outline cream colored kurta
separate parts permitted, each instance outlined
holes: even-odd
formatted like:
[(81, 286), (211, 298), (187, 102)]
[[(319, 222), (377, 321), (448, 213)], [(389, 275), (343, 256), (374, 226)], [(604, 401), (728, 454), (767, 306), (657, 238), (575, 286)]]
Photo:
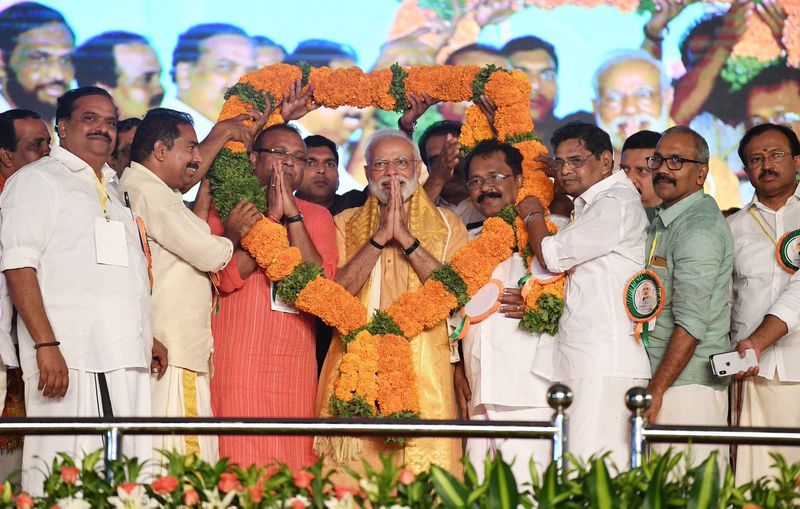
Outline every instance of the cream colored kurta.
[[(447, 329), (444, 320), (438, 325), (410, 341), (420, 397), (421, 419), (455, 419), (457, 415)], [(432, 462), (456, 473), (461, 471), (460, 459), (462, 455), (461, 441), (457, 439), (441, 438), (429, 438), (409, 439), (401, 446), (386, 443), (383, 438), (361, 439), (361, 450), (357, 458), (349, 458), (348, 465), (359, 472), (363, 469), (362, 459), (373, 465), (380, 465), (380, 454), (394, 453), (394, 462), (404, 464), (415, 471), (426, 470)], [(401, 294), (409, 290), (408, 283), (410, 271), (414, 269), (398, 247), (390, 245), (383, 250), (379, 259), (380, 268), (380, 309), (387, 310)], [(447, 239), (435, 239), (444, 245), (443, 258), (447, 262), (466, 241), (466, 231), (460, 219), (449, 211), (435, 208), (428, 202), (424, 205), (416, 233), (413, 215), (409, 222), (411, 231), (420, 238), (423, 247), (434, 239), (425, 239), (430, 233), (426, 226), (430, 213), (436, 214), (438, 222), (443, 218), (446, 223)], [(342, 344), (337, 334), (332, 342), (321, 374), (317, 402), (318, 414), (323, 417), (330, 417), (329, 403), (343, 353)], [(362, 208), (345, 210), (334, 218), (337, 231), (337, 244), (340, 255), (340, 266), (344, 266), (354, 253), (348, 251), (348, 234), (353, 236), (353, 230), (347, 227)], [(341, 471), (341, 465), (330, 454), (326, 459), (326, 466)], [(418, 192), (421, 200), (428, 200), (423, 192)], [(341, 476), (341, 482), (348, 482), (347, 476)]]

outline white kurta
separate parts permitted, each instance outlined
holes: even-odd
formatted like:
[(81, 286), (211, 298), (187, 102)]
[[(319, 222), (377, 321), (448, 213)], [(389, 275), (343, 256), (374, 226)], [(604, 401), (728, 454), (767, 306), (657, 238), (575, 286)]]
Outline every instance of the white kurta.
[[(789, 325), (789, 333), (765, 350), (761, 355), (758, 377), (744, 380), (742, 411), (739, 424), (743, 426), (776, 427), (791, 427), (800, 422), (800, 331), (793, 327), (800, 315), (800, 295), (792, 300), (794, 286), (800, 291), (800, 272), (793, 276), (777, 264), (775, 242), (786, 232), (800, 228), (800, 185), (779, 210), (775, 211), (763, 205), (756, 195), (749, 204), (740, 211), (728, 218), (735, 244), (731, 338), (734, 342), (747, 338), (761, 323), (765, 315), (773, 314)], [(736, 477), (738, 485), (769, 474), (778, 474), (770, 468), (774, 461), (768, 454), (780, 451), (790, 463), (800, 461), (800, 449), (757, 446), (739, 446), (737, 454)]]
[[(538, 354), (552, 359), (553, 338), (545, 334), (533, 334), (518, 328), (519, 320), (508, 318), (498, 311), (479, 323), (471, 325), (462, 343), (466, 376), (470, 384), (472, 397), (469, 403), (469, 413), (472, 420), (505, 420), (550, 421), (553, 413), (546, 401), (546, 394), (550, 384), (548, 380), (531, 371), (534, 361)], [(523, 484), (530, 481), (529, 462), (532, 457), (541, 470), (549, 464), (551, 455), (551, 445), (548, 440), (468, 438), (465, 449), (480, 477), (483, 473), (485, 456), (499, 451), (507, 462), (513, 461), (513, 471), (519, 487), (524, 490)], [(519, 280), (527, 271), (520, 254), (514, 253), (512, 257), (498, 264), (491, 277), (504, 282), (505, 287), (516, 288)]]
[[(105, 221), (94, 171), (82, 160), (59, 146), (53, 146), (50, 155), (24, 167), (9, 179), (0, 198), (0, 242), (3, 246), (0, 269), (35, 268), (46, 313), (69, 371), (70, 383), (65, 397), (60, 400), (44, 398), (36, 386), (39, 374), (33, 340), (23, 321), (18, 319), (20, 359), (26, 384), (26, 408), (29, 416), (103, 416), (98, 403), (97, 373), (106, 373), (114, 413), (121, 416), (150, 416), (149, 370), (152, 342), (147, 267), (139, 239), (138, 229), (129, 210), (123, 204), (118, 194), (114, 170), (105, 165), (102, 171), (108, 192), (107, 213), (110, 220), (121, 223), (118, 245), (127, 252), (127, 266), (97, 263), (95, 230), (96, 220)], [(41, 483), (32, 466), (44, 460), (48, 466), (58, 451), (76, 455), (100, 447), (100, 437), (31, 437), (25, 439), (23, 458), (26, 471), (31, 471), (23, 480), (23, 489), (35, 494), (41, 492)], [(144, 461), (152, 455), (152, 438), (143, 436), (126, 438), (127, 454), (136, 454)]]
[(603, 451), (611, 451), (613, 460), (620, 466), (626, 465), (629, 447), (628, 424), (630, 413), (624, 405), (624, 392), (636, 385), (645, 385), (651, 374), (649, 359), (643, 346), (634, 339), (634, 326), (623, 306), (624, 287), (632, 276), (643, 269), (648, 222), (639, 194), (623, 172), (618, 172), (595, 184), (574, 200), (574, 221), (554, 235), (542, 240), (542, 249), (546, 267), (553, 272), (567, 272), (564, 312), (559, 323), (552, 364), (537, 359), (534, 368), (537, 373), (545, 374), (552, 368), (552, 380), (567, 384), (574, 392), (574, 401), (568, 412), (570, 419), (570, 452), (584, 459)]

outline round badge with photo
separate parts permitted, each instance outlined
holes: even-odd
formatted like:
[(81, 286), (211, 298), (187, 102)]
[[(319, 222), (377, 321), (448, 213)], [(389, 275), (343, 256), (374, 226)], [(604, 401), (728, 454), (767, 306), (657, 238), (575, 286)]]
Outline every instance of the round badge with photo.
[(652, 321), (660, 314), (664, 307), (665, 293), (663, 284), (655, 272), (648, 270), (643, 270), (632, 277), (625, 286), (624, 303), (626, 311), (630, 319), (636, 324), (635, 331), (635, 337), (637, 341), (643, 343), (645, 347), (649, 346), (649, 327), (645, 325)]
[(785, 270), (790, 273), (796, 272), (800, 267), (800, 229), (796, 229), (783, 235), (777, 244), (776, 249), (776, 255), (779, 265)]
[(460, 313), (461, 318), (450, 337), (453, 341), (462, 339), (465, 337), (470, 326), (481, 322), (493, 314), (501, 305), (500, 300), (504, 290), (504, 286), (503, 282), (496, 279), (490, 279), (488, 283), (483, 287), (465, 304)]

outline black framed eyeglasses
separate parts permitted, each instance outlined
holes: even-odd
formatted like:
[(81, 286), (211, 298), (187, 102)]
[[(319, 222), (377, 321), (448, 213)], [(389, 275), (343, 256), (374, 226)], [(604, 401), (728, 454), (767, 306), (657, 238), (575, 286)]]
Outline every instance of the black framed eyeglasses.
[(646, 157), (647, 167), (651, 170), (658, 170), (666, 162), (667, 169), (671, 171), (677, 171), (681, 169), (684, 163), (707, 164), (708, 161), (702, 161), (685, 158), (678, 156), (665, 157), (658, 155)]
[(289, 156), (298, 162), (303, 164), (307, 164), (308, 159), (306, 155), (301, 153), (290, 153), (284, 149), (274, 148), (254, 148), (253, 151), (259, 153), (267, 153), (272, 155), (285, 161)]

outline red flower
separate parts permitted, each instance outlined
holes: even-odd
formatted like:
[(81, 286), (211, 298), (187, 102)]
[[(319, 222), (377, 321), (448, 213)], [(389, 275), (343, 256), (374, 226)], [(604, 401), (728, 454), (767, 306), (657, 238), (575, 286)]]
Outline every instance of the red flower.
[(179, 484), (179, 480), (177, 478), (170, 476), (163, 476), (158, 478), (151, 484), (151, 488), (157, 493), (164, 494), (170, 494), (176, 490)]
[(241, 491), (241, 485), (236, 474), (228, 472), (221, 474), (220, 479), (218, 483), (218, 487), (223, 493), (227, 493), (231, 491)]
[(303, 489), (308, 488), (314, 478), (313, 474), (304, 470), (302, 470), (294, 473), (294, 483), (298, 488)]
[(130, 483), (123, 483), (119, 485), (119, 488), (123, 489), (125, 492), (129, 494), (138, 486), (137, 483), (132, 483), (128, 482)]
[(356, 490), (352, 488), (342, 485), (338, 485), (334, 488), (337, 499), (342, 500), (348, 493), (352, 496), (356, 496)]
[(16, 509), (31, 509), (33, 506), (33, 501), (29, 494), (22, 492), (17, 496), (16, 503)]
[(414, 482), (415, 478), (414, 474), (411, 470), (407, 469), (402, 469), (398, 474), (398, 482), (404, 485), (408, 485)]
[(292, 509), (304, 509), (307, 507), (306, 506), (303, 502), (299, 500), (295, 500), (292, 504)]
[(60, 472), (61, 480), (66, 484), (73, 485), (77, 483), (79, 475), (80, 470), (76, 467), (66, 466), (62, 466)]
[(258, 503), (262, 500), (263, 496), (263, 490), (262, 486), (258, 485), (248, 486), (248, 493), (250, 498), (253, 503)]
[(188, 488), (184, 494), (184, 504), (187, 506), (192, 506), (196, 505), (200, 503), (200, 497), (198, 493), (193, 488)]

